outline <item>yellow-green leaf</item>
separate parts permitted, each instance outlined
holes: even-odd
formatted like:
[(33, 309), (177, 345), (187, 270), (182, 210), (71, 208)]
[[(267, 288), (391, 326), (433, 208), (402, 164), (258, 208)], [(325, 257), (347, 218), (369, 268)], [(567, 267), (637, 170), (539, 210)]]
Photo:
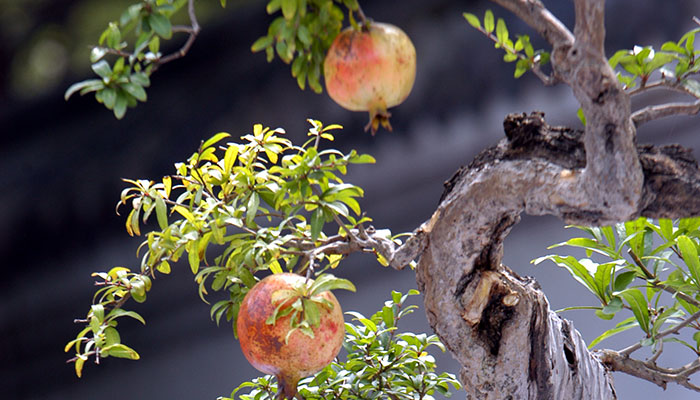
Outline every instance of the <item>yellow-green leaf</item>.
[(108, 346), (102, 349), (102, 352), (107, 354), (107, 355), (120, 358), (124, 358), (134, 360), (140, 359), (139, 354), (134, 350), (127, 346), (123, 344), (113, 344), (115, 345)]
[(178, 205), (179, 206), (174, 206), (172, 210), (177, 212), (189, 221), (190, 223), (195, 224), (196, 220), (193, 214), (186, 208)]
[(225, 138), (232, 136), (228, 133), (224, 132), (221, 132), (216, 134), (202, 144), (201, 149), (202, 150), (204, 150), (210, 147)]
[(224, 169), (227, 173), (231, 171), (236, 161), (239, 151), (238, 146), (234, 145), (230, 145), (225, 151), (224, 162)]
[(168, 261), (164, 260), (155, 268), (158, 270), (158, 271), (164, 274), (169, 274), (171, 271), (171, 267)]
[(81, 378), (82, 374), (82, 371), (85, 360), (82, 356), (78, 356), (78, 357), (75, 362), (75, 371), (78, 378)]
[(478, 18), (473, 14), (464, 12), (463, 15), (470, 25), (477, 29), (481, 29), (481, 24)]
[(494, 16), (491, 10), (486, 10), (484, 18), (484, 27), (487, 33), (492, 33), (495, 27), (494, 20)]
[(283, 273), (283, 271), (281, 267), (279, 262), (276, 260), (272, 260), (269, 265), (270, 270), (275, 274)]

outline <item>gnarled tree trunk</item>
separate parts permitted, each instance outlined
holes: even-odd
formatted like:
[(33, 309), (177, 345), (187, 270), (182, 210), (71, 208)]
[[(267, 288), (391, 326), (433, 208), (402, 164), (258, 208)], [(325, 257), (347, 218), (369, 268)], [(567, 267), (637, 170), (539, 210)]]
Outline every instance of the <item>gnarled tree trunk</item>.
[(552, 80), (569, 84), (580, 103), (587, 120), (585, 132), (547, 126), (542, 113), (508, 116), (504, 123), (506, 138), (496, 146), (483, 152), (468, 166), (463, 168), (448, 182), (438, 209), (395, 254), (391, 264), (398, 266), (413, 257), (418, 257), (417, 281), (424, 295), (429, 322), (463, 368), (459, 374), (470, 399), (616, 399), (610, 370), (597, 354), (590, 352), (571, 322), (561, 318), (552, 312), (545, 297), (534, 280), (521, 277), (501, 264), (503, 240), (523, 212), (535, 215), (552, 214), (569, 223), (592, 225), (616, 223), (640, 216), (674, 218), (700, 212), (700, 172), (687, 151), (677, 146), (657, 147), (637, 147), (629, 97), (621, 88), (604, 55), (604, 0), (575, 0), (576, 24), (573, 35), (536, 0), (493, 0), (515, 13), (552, 44)]

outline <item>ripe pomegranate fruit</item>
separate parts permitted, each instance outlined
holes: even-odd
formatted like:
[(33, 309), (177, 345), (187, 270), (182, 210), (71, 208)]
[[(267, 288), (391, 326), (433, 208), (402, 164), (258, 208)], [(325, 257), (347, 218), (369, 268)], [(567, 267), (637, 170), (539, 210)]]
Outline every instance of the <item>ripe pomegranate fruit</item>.
[[(281, 273), (268, 276), (256, 284), (246, 295), (242, 301), (237, 319), (237, 331), (242, 351), (250, 363), (261, 372), (275, 375), (278, 380), (278, 399), (294, 398), (297, 394), (297, 384), (300, 379), (320, 371), (336, 357), (342, 345), (345, 331), (343, 313), (335, 296), (329, 291), (314, 293), (313, 281), (293, 273)], [(299, 321), (310, 321), (314, 323), (299, 328)]]
[(380, 124), (390, 131), (389, 117), (390, 113), (386, 110), (403, 102), (409, 94), (414, 84), (416, 69), (416, 52), (411, 40), (400, 28), (386, 23), (373, 22), (363, 25), (359, 31), (351, 27), (345, 29), (335, 38), (326, 56), (324, 63), (324, 75), (326, 88), (330, 97), (341, 106), (352, 111), (370, 111), (370, 120), (365, 130), (371, 129), (373, 135)]

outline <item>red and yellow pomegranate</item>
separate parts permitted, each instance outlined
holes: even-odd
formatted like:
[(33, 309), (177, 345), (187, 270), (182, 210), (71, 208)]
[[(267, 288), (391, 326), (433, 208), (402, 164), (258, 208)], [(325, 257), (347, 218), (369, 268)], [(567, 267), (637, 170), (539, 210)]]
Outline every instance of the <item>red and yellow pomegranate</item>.
[(345, 332), (343, 313), (335, 296), (328, 290), (317, 295), (331, 303), (333, 308), (324, 305), (317, 308), (320, 312), (320, 322), (317, 327), (313, 327), (313, 338), (297, 329), (289, 334), (292, 327), (290, 323), (291, 314), (280, 317), (272, 324), (269, 320), (282, 301), (287, 303), (282, 308), (298, 300), (299, 296), (287, 296), (306, 283), (306, 278), (293, 273), (281, 273), (271, 275), (258, 282), (246, 295), (241, 305), (237, 320), (237, 331), (242, 351), (247, 359), (258, 371), (277, 376), (279, 386), (278, 399), (293, 398), (297, 392), (297, 383), (302, 378), (316, 373), (332, 362), (341, 348)]
[(324, 63), (324, 73), (326, 88), (331, 98), (342, 107), (352, 111), (370, 111), (370, 121), (364, 130), (371, 129), (374, 134), (380, 124), (390, 131), (389, 117), (390, 113), (386, 110), (403, 102), (409, 94), (413, 86), (416, 70), (416, 54), (414, 46), (408, 36), (398, 27), (386, 23), (372, 22), (367, 26), (363, 26), (359, 31), (351, 27), (345, 29), (336, 37), (327, 54)]

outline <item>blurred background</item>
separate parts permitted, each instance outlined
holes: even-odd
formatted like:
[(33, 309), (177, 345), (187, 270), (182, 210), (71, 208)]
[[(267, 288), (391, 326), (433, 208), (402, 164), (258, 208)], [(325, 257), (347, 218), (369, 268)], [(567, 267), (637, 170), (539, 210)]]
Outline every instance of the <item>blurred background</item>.
[[(131, 306), (147, 320), (147, 327), (130, 320), (120, 323), (122, 340), (142, 354), (139, 362), (109, 358), (100, 365), (86, 364), (83, 378), (77, 379), (62, 347), (81, 329), (72, 320), (86, 315), (94, 289), (91, 273), (117, 266), (138, 267), (135, 251), (142, 239), (129, 237), (114, 209), (125, 178), (157, 179), (173, 171), (173, 163), (186, 159), (203, 139), (224, 130), (236, 137), (248, 133), (254, 123), (285, 128), (293, 140), (305, 137), (307, 117), (346, 126), (336, 143), (344, 152), (352, 148), (376, 156), (377, 165), (353, 167), (347, 179), (366, 190), (363, 206), (378, 226), (408, 232), (428, 218), (437, 205), (444, 181), (481, 150), (502, 138), (502, 121), (507, 113), (544, 110), (550, 123), (579, 127), (576, 104), (567, 86), (544, 87), (530, 73), (514, 81), (512, 64), (502, 63), (502, 54), (461, 17), (465, 10), (481, 16), (487, 7), (506, 20), (512, 34), (525, 33), (541, 44), (527, 27), (496, 6), (484, 1), (413, 0), (361, 2), (368, 17), (400, 26), (412, 38), (418, 53), (418, 71), (414, 91), (404, 104), (392, 110), (394, 132), (380, 131), (375, 138), (362, 131), (368, 115), (344, 111), (325, 95), (299, 90), (288, 66), (277, 60), (267, 64), (264, 54), (250, 54), (250, 44), (266, 32), (270, 20), (261, 1), (230, 0), (222, 11), (217, 0), (196, 1), (202, 32), (186, 58), (163, 66), (152, 78), (148, 102), (130, 110), (120, 122), (91, 96), (62, 99), (69, 84), (92, 77), (88, 52), (110, 20), (115, 20), (133, 0), (0, 0), (0, 304), (0, 382), (5, 399), (210, 399), (229, 394), (240, 382), (259, 375), (243, 358), (227, 322), (218, 327), (209, 319), (209, 306), (199, 300), (189, 269), (183, 264), (170, 275), (157, 277), (146, 304)], [(522, 275), (535, 276), (555, 309), (595, 300), (564, 271), (550, 263), (533, 267), (529, 260), (548, 253), (545, 247), (576, 234), (551, 217), (525, 217), (507, 239), (504, 262)], [(657, 47), (694, 27), (691, 17), (700, 14), (700, 3), (693, 0), (662, 1), (615, 0), (607, 4), (607, 52), (639, 44)], [(383, 269), (371, 256), (352, 256), (337, 273), (356, 282), (358, 293), (338, 293), (343, 308), (372, 315), (393, 290), (415, 288), (414, 272)], [(639, 143), (676, 142), (698, 148), (698, 116), (652, 122), (639, 130)], [(616, 389), (620, 399), (643, 398), (697, 399), (697, 394), (672, 385), (665, 391), (647, 382), (616, 373)], [(609, 326), (588, 312), (565, 312), (589, 342)], [(555, 15), (572, 29), (573, 3), (568, 1), (545, 1)], [(429, 330), (422, 312), (407, 318), (406, 329)], [(615, 349), (639, 338), (632, 333), (602, 343)], [(457, 366), (448, 354), (438, 358), (443, 369), (457, 373)], [(679, 364), (688, 355), (667, 350), (666, 360)], [(653, 94), (640, 101), (664, 101), (662, 94)], [(178, 48), (186, 38), (177, 38), (168, 45)]]

